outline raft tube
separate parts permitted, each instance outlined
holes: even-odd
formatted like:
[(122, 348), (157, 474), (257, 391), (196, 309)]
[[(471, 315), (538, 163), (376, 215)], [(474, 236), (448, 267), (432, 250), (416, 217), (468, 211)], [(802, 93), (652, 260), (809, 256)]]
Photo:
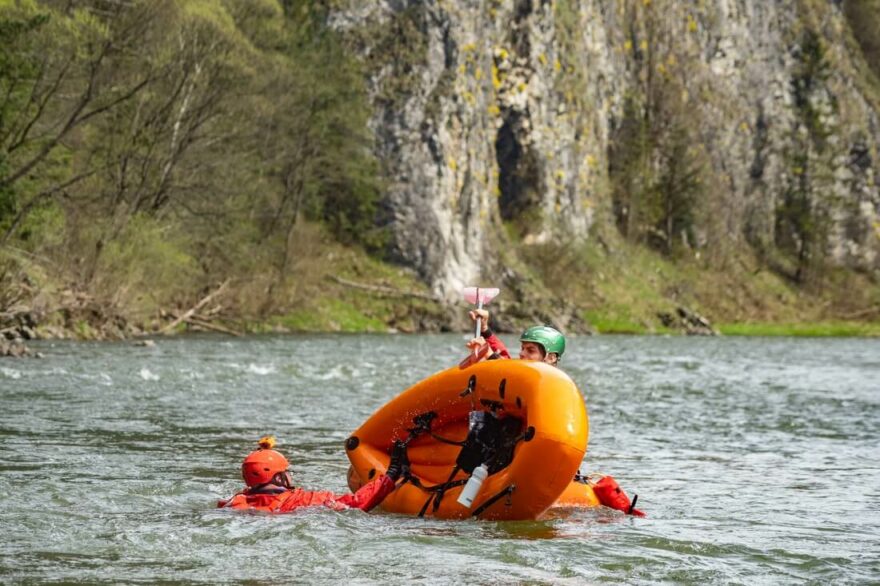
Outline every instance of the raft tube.
[[(416, 419), (432, 412), (431, 434), (423, 433), (412, 438), (407, 450), (412, 480), (402, 483), (380, 506), (390, 512), (450, 519), (475, 517), (492, 520), (536, 520), (569, 488), (585, 454), (588, 435), (588, 419), (582, 396), (573, 382), (563, 371), (543, 363), (517, 360), (496, 360), (476, 364), (465, 369), (454, 367), (419, 382), (379, 409), (345, 441), (347, 454), (357, 475), (366, 482), (387, 470), (394, 441), (407, 441)], [(470, 508), (457, 503), (463, 482), (470, 476), (462, 470), (451, 476), (462, 448), (440, 440), (464, 441), (468, 433), (468, 415), (473, 410), (493, 410), (500, 419), (514, 417), (521, 421), (521, 441), (516, 442), (510, 463), (487, 477)], [(440, 499), (430, 487), (458, 480), (459, 484), (444, 490)]]
[(552, 507), (581, 508), (597, 507), (601, 504), (591, 485), (585, 482), (575, 480), (570, 483), (554, 503)]

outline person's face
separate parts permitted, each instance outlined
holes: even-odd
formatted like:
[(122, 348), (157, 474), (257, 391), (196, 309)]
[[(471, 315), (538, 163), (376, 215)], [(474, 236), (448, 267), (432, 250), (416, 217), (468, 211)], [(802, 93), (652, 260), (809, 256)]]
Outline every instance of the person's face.
[(272, 483), (276, 485), (281, 486), (288, 488), (292, 488), (293, 486), (292, 478), (290, 470), (278, 473), (272, 478)]
[(533, 342), (521, 342), (521, 347), (519, 357), (522, 360), (539, 361), (543, 361), (545, 357), (545, 354), (541, 346)]
[(521, 347), (519, 357), (522, 360), (538, 361), (545, 362), (552, 365), (555, 365), (557, 361), (557, 357), (555, 353), (545, 353), (543, 349), (539, 344), (532, 342), (521, 342)]

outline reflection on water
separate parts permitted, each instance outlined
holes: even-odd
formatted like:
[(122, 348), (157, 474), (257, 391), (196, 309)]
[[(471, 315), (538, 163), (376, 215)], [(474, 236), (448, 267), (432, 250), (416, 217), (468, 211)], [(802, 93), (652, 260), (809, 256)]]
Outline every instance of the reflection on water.
[(36, 344), (46, 358), (0, 364), (0, 495), (3, 499), (0, 571), (11, 581), (105, 582), (337, 582), (342, 580), (449, 583), (731, 583), (872, 582), (880, 575), (880, 470), (877, 465), (880, 426), (880, 340), (719, 339), (606, 337), (572, 339), (563, 366), (585, 394), (591, 419), (590, 447), (583, 469), (613, 474), (650, 517), (636, 520), (613, 511), (554, 509), (537, 522), (442, 521), (387, 514), (311, 510), (281, 517), (214, 510), (214, 502), (239, 490), (238, 465), (260, 435), (274, 433), (291, 462), (298, 485), (345, 492), (347, 464), (341, 442), (374, 411), (402, 389), (460, 359), (462, 336), (365, 336), (317, 335), (228, 340), (211, 336), (161, 340), (151, 349), (124, 344), (59, 342)]

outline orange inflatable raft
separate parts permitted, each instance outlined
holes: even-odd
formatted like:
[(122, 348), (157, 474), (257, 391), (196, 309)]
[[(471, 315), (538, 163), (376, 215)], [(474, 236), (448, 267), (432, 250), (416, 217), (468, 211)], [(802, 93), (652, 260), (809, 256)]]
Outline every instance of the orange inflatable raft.
[[(383, 406), (346, 440), (346, 452), (357, 475), (365, 482), (386, 471), (395, 441), (407, 444), (408, 465), (401, 484), (380, 506), (390, 512), (442, 518), (477, 517), (483, 519), (506, 520), (536, 519), (566, 493), (565, 506), (592, 506), (595, 498), (589, 486), (572, 482), (585, 454), (588, 435), (588, 420), (583, 398), (571, 379), (561, 370), (542, 363), (516, 360), (499, 360), (479, 363), (465, 369), (454, 367), (419, 382)], [(472, 475), (480, 477), (479, 469), (489, 472), (469, 506), (457, 502)]]
[(576, 508), (595, 507), (602, 504), (594, 491), (593, 486), (589, 483), (583, 480), (574, 480), (567, 486), (563, 492), (554, 503), (552, 507), (567, 507)]

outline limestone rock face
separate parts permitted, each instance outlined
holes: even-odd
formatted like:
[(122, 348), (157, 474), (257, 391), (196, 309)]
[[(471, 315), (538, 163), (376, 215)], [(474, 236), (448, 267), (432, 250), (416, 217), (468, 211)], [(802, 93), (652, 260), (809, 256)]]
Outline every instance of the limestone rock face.
[[(626, 224), (629, 204), (619, 202), (611, 178), (628, 123), (650, 120), (649, 132), (687, 138), (680, 152), (700, 170), (702, 179), (693, 231), (680, 234), (688, 246), (750, 246), (766, 251), (785, 244), (805, 254), (822, 254), (835, 263), (867, 271), (880, 271), (880, 193), (877, 183), (880, 124), (877, 89), (868, 82), (864, 63), (837, 3), (812, 3), (805, 0), (713, 0), (697, 3), (661, 0), (359, 0), (337, 3), (330, 24), (348, 37), (367, 63), (377, 152), (390, 178), (386, 204), (396, 258), (416, 268), (440, 295), (453, 299), (461, 287), (507, 274), (511, 237), (525, 244), (586, 238), (595, 222)], [(809, 248), (790, 211), (803, 209), (825, 220), (819, 243)], [(664, 158), (646, 157), (648, 170), (675, 163), (676, 154)]]

